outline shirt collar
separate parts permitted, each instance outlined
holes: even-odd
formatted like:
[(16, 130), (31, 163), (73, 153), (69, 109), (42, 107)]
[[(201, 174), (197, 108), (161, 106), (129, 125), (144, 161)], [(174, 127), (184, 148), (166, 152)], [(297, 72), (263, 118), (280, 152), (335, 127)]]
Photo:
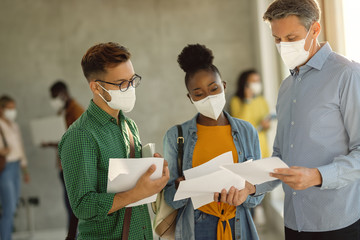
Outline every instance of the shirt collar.
[[(87, 111), (93, 116), (94, 116), (97, 121), (103, 125), (104, 125), (109, 122), (112, 122), (116, 124), (116, 119), (109, 114), (94, 103), (92, 99), (91, 101)], [(123, 119), (124, 117), (122, 111), (120, 111), (119, 114), (119, 119)]]
[(306, 66), (308, 66), (314, 68), (318, 70), (321, 70), (327, 58), (332, 52), (332, 50), (330, 45), (327, 41), (315, 54), (306, 64)]

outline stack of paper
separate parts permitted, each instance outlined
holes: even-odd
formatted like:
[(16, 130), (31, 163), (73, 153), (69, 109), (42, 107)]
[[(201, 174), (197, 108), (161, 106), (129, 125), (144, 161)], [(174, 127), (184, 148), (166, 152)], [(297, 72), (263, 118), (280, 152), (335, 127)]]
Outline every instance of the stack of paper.
[(195, 209), (214, 201), (214, 193), (219, 192), (223, 189), (229, 190), (232, 186), (240, 190), (245, 187), (245, 180), (253, 184), (258, 184), (273, 180), (276, 180), (268, 174), (276, 168), (289, 168), (283, 161), (276, 157), (263, 159), (255, 161), (250, 160), (242, 163), (233, 163), (232, 151), (219, 155), (219, 156), (197, 167), (184, 171), (185, 181), (181, 181), (173, 200), (176, 201), (190, 197)]
[[(149, 168), (153, 163), (156, 167), (155, 172), (151, 175), (150, 179), (154, 180), (162, 177), (163, 166), (164, 158), (151, 158), (128, 158), (124, 159), (120, 158), (111, 158), (109, 161), (107, 192), (111, 193), (115, 193), (127, 191), (133, 188), (136, 184), (138, 180)], [(127, 207), (137, 206), (148, 203), (155, 202), (157, 194), (154, 195), (131, 204), (127, 205)]]

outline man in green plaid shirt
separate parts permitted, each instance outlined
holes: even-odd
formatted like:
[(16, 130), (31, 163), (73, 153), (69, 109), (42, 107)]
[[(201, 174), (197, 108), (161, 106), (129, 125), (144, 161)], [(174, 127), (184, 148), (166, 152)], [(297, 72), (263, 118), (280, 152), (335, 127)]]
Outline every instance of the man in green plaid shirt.
[[(141, 145), (138, 131), (135, 123), (122, 113), (131, 111), (135, 103), (135, 88), (139, 85), (141, 77), (135, 73), (130, 58), (130, 54), (126, 48), (118, 44), (109, 42), (95, 45), (88, 50), (81, 61), (84, 74), (88, 81), (93, 97), (87, 110), (77, 121), (73, 123), (63, 137), (59, 145), (59, 149), (66, 187), (71, 206), (75, 215), (79, 218), (79, 234), (77, 239), (121, 239), (126, 206), (157, 193), (165, 186), (169, 178), (169, 173), (166, 161), (164, 161), (163, 176), (155, 180), (150, 179), (151, 174), (155, 171), (155, 166), (151, 166), (145, 174), (137, 181), (136, 186), (128, 191), (119, 193), (107, 193), (109, 158), (128, 158), (130, 151), (130, 143), (132, 139), (135, 150), (135, 157), (141, 157)], [(128, 239), (154, 239), (148, 210), (146, 205), (141, 205), (132, 208), (131, 219)]]

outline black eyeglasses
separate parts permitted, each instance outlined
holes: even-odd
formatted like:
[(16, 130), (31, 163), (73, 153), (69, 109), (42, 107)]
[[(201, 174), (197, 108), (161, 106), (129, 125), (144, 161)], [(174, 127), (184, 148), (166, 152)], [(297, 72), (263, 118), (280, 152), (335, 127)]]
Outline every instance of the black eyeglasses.
[(94, 80), (96, 81), (105, 83), (113, 85), (118, 86), (120, 91), (123, 92), (127, 91), (129, 88), (131, 86), (135, 88), (139, 86), (142, 78), (140, 75), (135, 74), (131, 79), (132, 80), (125, 80), (118, 84), (104, 81), (102, 80)]

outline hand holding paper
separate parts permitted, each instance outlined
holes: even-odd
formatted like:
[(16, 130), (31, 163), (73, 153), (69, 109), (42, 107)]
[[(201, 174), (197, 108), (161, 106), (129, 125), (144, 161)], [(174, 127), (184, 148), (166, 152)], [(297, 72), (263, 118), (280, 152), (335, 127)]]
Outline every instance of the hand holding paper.
[(254, 185), (264, 183), (264, 182), (276, 180), (277, 179), (269, 175), (273, 172), (275, 168), (289, 168), (280, 158), (276, 157), (271, 157), (267, 158), (249, 162), (249, 161), (241, 163), (230, 164), (221, 166), (221, 168), (226, 169), (240, 176), (241, 176), (249, 182)]
[(195, 209), (214, 201), (214, 193), (224, 190), (221, 195), (221, 202), (226, 202), (232, 205), (238, 205), (245, 201), (250, 192), (250, 188), (244, 189), (245, 185), (245, 180), (249, 182), (247, 186), (263, 183), (269, 181), (276, 180), (276, 178), (270, 176), (270, 173), (274, 171), (275, 168), (288, 168), (288, 166), (280, 159), (276, 157), (257, 160), (255, 161), (248, 161), (241, 163), (233, 163), (232, 152), (227, 152), (197, 167), (184, 171), (185, 181), (181, 181), (174, 198), (175, 201), (191, 197)]
[[(156, 200), (156, 193), (162, 189), (167, 182), (169, 176), (167, 167), (167, 163), (163, 173), (164, 158), (136, 158), (134, 159), (110, 159), (109, 164), (108, 183), (107, 192), (117, 193), (127, 191), (137, 186), (139, 194), (146, 194), (151, 191), (154, 192), (152, 196), (143, 199), (135, 203), (130, 204), (127, 206), (135, 206), (143, 204), (152, 202)], [(151, 166), (157, 169), (149, 169)]]
[(283, 182), (291, 187), (292, 189), (297, 190), (304, 190), (310, 187), (320, 185), (322, 184), (322, 178), (320, 173), (318, 169), (316, 168), (309, 168), (294, 166), (290, 167), (292, 168), (279, 168), (274, 170), (274, 173), (270, 173), (272, 177), (280, 179)]

